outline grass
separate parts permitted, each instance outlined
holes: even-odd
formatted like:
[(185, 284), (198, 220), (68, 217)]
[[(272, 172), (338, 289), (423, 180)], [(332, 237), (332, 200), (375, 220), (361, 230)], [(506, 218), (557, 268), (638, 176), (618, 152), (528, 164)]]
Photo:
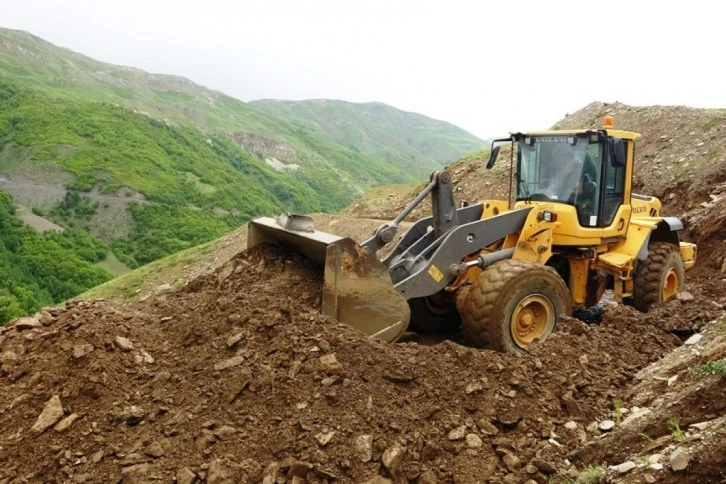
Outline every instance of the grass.
[(671, 434), (676, 442), (682, 442), (684, 438), (684, 434), (680, 426), (680, 420), (677, 418), (672, 418), (667, 421), (668, 428)]
[(619, 400), (615, 400), (613, 403), (613, 407), (616, 425), (620, 425), (622, 416), (622, 404)]
[(718, 360), (710, 361), (695, 368), (692, 373), (695, 378), (700, 378), (707, 375), (716, 375), (722, 377), (726, 376), (726, 358)]
[(602, 482), (603, 474), (603, 468), (601, 467), (590, 466), (581, 472), (573, 484), (598, 484)]

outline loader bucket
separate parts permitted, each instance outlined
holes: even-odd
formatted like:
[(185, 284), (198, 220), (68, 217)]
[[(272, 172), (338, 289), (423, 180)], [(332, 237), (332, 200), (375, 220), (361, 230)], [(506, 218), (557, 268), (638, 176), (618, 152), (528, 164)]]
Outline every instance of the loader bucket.
[(345, 238), (315, 230), (312, 225), (312, 218), (294, 215), (284, 215), (278, 220), (266, 217), (251, 220), (248, 225), (248, 249), (264, 242), (275, 244), (289, 250), (300, 252), (307, 257), (324, 265), (324, 277), (321, 313), (358, 329), (371, 337), (390, 342), (397, 340), (406, 330), (410, 319), (410, 310), (406, 299), (393, 288), (388, 269), (378, 259), (349, 238)]

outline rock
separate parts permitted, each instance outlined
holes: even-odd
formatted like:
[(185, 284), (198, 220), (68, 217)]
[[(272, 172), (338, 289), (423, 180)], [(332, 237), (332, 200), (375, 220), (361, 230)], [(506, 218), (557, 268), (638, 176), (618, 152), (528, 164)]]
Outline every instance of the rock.
[(468, 447), (473, 448), (477, 448), (482, 447), (483, 443), (481, 438), (477, 435), (472, 433), (466, 435), (465, 440)]
[(520, 470), (522, 466), (521, 461), (517, 456), (511, 453), (506, 453), (502, 459), (506, 467), (512, 472), (516, 472)]
[(372, 460), (373, 446), (373, 437), (370, 435), (361, 435), (356, 438), (354, 446), (355, 446), (355, 450), (360, 460), (365, 463)]
[(37, 433), (42, 433), (49, 427), (55, 424), (63, 415), (64, 411), (60, 399), (58, 395), (55, 395), (47, 401), (43, 410), (32, 427), (31, 430)]
[(154, 290), (155, 295), (160, 295), (169, 293), (173, 291), (174, 289), (172, 285), (168, 283), (165, 283), (160, 285)]
[(381, 476), (376, 476), (371, 479), (362, 483), (363, 484), (393, 484), (393, 481), (390, 480)]
[(419, 475), (416, 481), (416, 484), (438, 484), (438, 479), (436, 473), (431, 470), (432, 469), (428, 469)]
[(565, 428), (571, 430), (575, 430), (578, 428), (578, 424), (576, 422), (572, 421), (569, 421), (564, 424), (564, 426)]
[(139, 453), (134, 452), (127, 454), (123, 457), (119, 463), (122, 467), (131, 466), (143, 463), (146, 463), (148, 459), (143, 455)]
[(320, 381), (323, 386), (331, 386), (341, 381), (340, 377), (336, 375), (332, 375), (324, 378)]
[(121, 470), (122, 480), (124, 484), (145, 484), (149, 482), (149, 476), (150, 466), (145, 463), (126, 467)]
[(115, 341), (116, 346), (121, 350), (125, 352), (128, 352), (134, 350), (134, 346), (132, 342), (127, 338), (120, 336), (116, 336)]
[(644, 473), (643, 475), (643, 479), (649, 484), (653, 484), (658, 481), (657, 480), (656, 477), (649, 473)]
[(318, 433), (315, 437), (321, 447), (323, 447), (329, 444), (333, 438), (336, 432), (334, 431), (323, 431), (325, 432)]
[(232, 470), (226, 464), (222, 459), (217, 458), (210, 463), (206, 480), (207, 484), (232, 484), (235, 482)]
[(696, 344), (703, 338), (702, 334), (696, 333), (698, 334), (694, 334), (686, 340), (683, 344), (689, 346), (695, 345)]
[(95, 347), (91, 344), (80, 344), (74, 346), (72, 356), (75, 359), (79, 359), (88, 354), (94, 351)]
[(598, 428), (598, 422), (596, 421), (592, 421), (586, 428), (586, 430), (591, 433), (593, 433), (597, 432)]
[(336, 369), (341, 367), (341, 365), (338, 361), (335, 353), (330, 353), (320, 357), (319, 360), (322, 366), (326, 369)]
[[(667, 386), (671, 386), (677, 381), (678, 377), (677, 373), (676, 375), (671, 376), (667, 381)], [(700, 336), (699, 334), (698, 336)]]
[(688, 426), (689, 429), (694, 429), (698, 431), (703, 431), (707, 429), (711, 424), (711, 422), (702, 422), (698, 423), (695, 423)]
[(655, 464), (659, 462), (664, 458), (664, 455), (662, 454), (654, 454), (649, 456), (648, 457), (648, 463), (651, 464)]
[(93, 455), (91, 459), (92, 463), (96, 464), (100, 462), (103, 458), (105, 454), (103, 450), (99, 450), (94, 454)]
[(156, 361), (154, 359), (149, 353), (142, 349), (139, 353), (134, 356), (134, 358), (137, 364), (152, 364)]
[(690, 462), (690, 456), (687, 451), (683, 450), (681, 447), (672, 452), (669, 459), (671, 467), (674, 471), (678, 471), (685, 470), (688, 466)]
[(638, 408), (637, 410), (633, 409), (633, 410), (621, 423), (621, 427), (625, 427), (630, 425), (634, 421), (638, 419), (646, 416), (651, 413), (651, 409), (645, 407), (643, 408)]
[(244, 336), (242, 332), (241, 332), (234, 335), (230, 336), (227, 340), (226, 344), (228, 348), (232, 348), (233, 347), (242, 340)]
[(54, 430), (58, 432), (63, 432), (69, 428), (79, 417), (78, 413), (73, 413), (65, 418), (61, 420), (54, 426)]
[(530, 463), (542, 472), (549, 475), (557, 473), (557, 469), (555, 465), (549, 462), (542, 459), (536, 458), (532, 459)]
[(468, 395), (481, 391), (483, 388), (482, 384), (478, 382), (473, 382), (475, 383), (471, 383), (466, 386), (465, 393)]
[(273, 461), (264, 469), (263, 474), (263, 479), (262, 484), (275, 484), (277, 480), (278, 474), (280, 470), (280, 463)]
[(465, 438), (467, 429), (465, 425), (462, 425), (451, 430), (448, 434), (447, 438), (451, 441), (455, 441), (460, 440)]
[(603, 431), (609, 431), (613, 429), (615, 425), (615, 422), (611, 420), (604, 420), (599, 423), (598, 428)]
[(531, 464), (528, 464), (525, 468), (527, 474), (535, 474), (538, 472), (538, 468), (535, 466)]
[(636, 468), (636, 464), (632, 461), (627, 461), (620, 464), (614, 466), (610, 466), (610, 470), (611, 469), (619, 474), (623, 474), (628, 472)]
[(144, 411), (140, 408), (135, 406), (129, 406), (124, 408), (121, 414), (121, 420), (125, 422), (129, 426), (134, 426), (141, 422), (145, 415)]
[(499, 430), (495, 425), (485, 419), (481, 419), (476, 423), (480, 430), (484, 435), (491, 436), (498, 434)]
[(242, 356), (236, 356), (231, 358), (224, 360), (214, 365), (214, 370), (218, 371), (230, 368), (242, 364), (246, 359)]
[(22, 331), (36, 328), (43, 326), (36, 318), (32, 317), (22, 317), (14, 321), (12, 325), (17, 331)]
[(693, 295), (689, 292), (685, 291), (681, 292), (679, 292), (676, 297), (680, 302), (685, 303), (693, 301), (695, 299)]
[(196, 474), (186, 467), (179, 469), (176, 473), (176, 484), (193, 484), (197, 478)]
[(154, 458), (158, 458), (164, 455), (165, 452), (162, 446), (157, 442), (153, 442), (143, 450), (144, 454), (150, 457)]
[(215, 431), (214, 430), (214, 435), (221, 440), (226, 440), (237, 432), (236, 428), (228, 425), (224, 425)]
[(406, 449), (398, 445), (394, 445), (385, 450), (382, 456), (381, 460), (386, 469), (392, 474), (395, 474), (406, 452)]

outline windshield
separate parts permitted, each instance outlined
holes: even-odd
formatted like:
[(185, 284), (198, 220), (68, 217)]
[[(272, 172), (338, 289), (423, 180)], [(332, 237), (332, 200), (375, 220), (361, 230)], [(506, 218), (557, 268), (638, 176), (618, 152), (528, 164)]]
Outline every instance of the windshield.
[(527, 136), (518, 140), (518, 161), (517, 200), (552, 201), (570, 204), (578, 207), (578, 216), (583, 226), (596, 226), (596, 217), (599, 200), (599, 189), (602, 149), (599, 141), (591, 142), (591, 137), (571, 136)]

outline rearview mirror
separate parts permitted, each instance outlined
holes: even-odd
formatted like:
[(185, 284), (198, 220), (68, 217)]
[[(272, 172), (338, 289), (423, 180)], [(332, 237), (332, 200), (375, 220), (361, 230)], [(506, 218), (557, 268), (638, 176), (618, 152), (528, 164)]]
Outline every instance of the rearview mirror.
[(611, 165), (614, 167), (621, 167), (625, 166), (626, 162), (626, 156), (625, 143), (623, 139), (619, 138), (611, 138), (607, 140), (609, 145), (611, 156)]
[(489, 159), (486, 165), (486, 169), (490, 169), (493, 167), (500, 150), (500, 146), (495, 146), (491, 151)]

